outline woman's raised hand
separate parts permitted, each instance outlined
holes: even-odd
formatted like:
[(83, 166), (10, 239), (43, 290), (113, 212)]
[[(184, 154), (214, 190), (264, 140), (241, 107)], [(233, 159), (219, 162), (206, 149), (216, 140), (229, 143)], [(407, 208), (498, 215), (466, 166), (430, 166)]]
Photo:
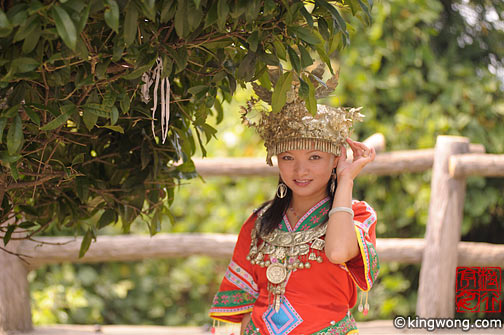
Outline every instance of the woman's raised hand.
[(338, 162), (336, 170), (338, 180), (341, 180), (341, 178), (349, 178), (353, 181), (364, 167), (366, 165), (375, 159), (376, 153), (373, 147), (369, 148), (364, 144), (360, 142), (354, 141), (348, 138), (346, 140), (350, 147), (353, 153), (353, 161), (347, 159), (347, 154), (346, 149), (343, 144), (342, 147), (341, 155)]

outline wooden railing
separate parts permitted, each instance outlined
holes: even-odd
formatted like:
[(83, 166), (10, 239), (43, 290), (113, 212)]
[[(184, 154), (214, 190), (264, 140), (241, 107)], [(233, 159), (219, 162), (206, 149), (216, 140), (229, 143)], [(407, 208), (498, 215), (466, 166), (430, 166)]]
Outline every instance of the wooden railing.
[[(421, 263), (420, 283), (418, 295), (417, 314), (423, 317), (452, 317), (454, 313), (455, 266), (504, 266), (504, 245), (470, 242), (460, 242), (460, 231), (465, 193), (465, 177), (471, 175), (504, 177), (504, 155), (488, 155), (481, 145), (471, 145), (466, 137), (438, 136), (435, 149), (429, 149), (378, 153), (375, 160), (363, 169), (362, 174), (391, 175), (409, 172), (421, 172), (432, 168), (431, 195), (426, 235), (424, 239), (377, 239), (377, 249), (381, 262)], [(236, 239), (236, 235), (216, 234), (159, 234), (153, 237), (132, 235), (118, 236), (100, 236), (82, 259), (78, 257), (81, 238), (66, 237), (38, 237), (40, 243), (29, 241), (11, 241), (8, 246), (10, 251), (31, 256), (28, 267), (16, 257), (6, 253), (0, 253), (0, 332), (8, 330), (27, 330), (32, 328), (27, 276), (28, 271), (45, 264), (68, 262), (99, 262), (140, 260), (151, 258), (184, 257), (191, 255), (204, 255), (227, 258), (231, 256)], [(246, 158), (215, 159), (195, 160), (197, 170), (203, 176), (230, 175), (234, 176), (277, 175), (278, 169), (266, 165), (264, 159)], [(383, 137), (376, 135), (368, 140), (368, 144), (380, 149), (384, 148)]]

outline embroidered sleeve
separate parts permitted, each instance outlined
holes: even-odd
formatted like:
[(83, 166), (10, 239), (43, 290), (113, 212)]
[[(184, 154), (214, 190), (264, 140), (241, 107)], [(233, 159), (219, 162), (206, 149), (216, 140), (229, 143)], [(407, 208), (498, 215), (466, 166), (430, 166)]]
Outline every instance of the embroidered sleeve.
[(346, 262), (346, 266), (353, 280), (360, 289), (366, 292), (370, 290), (378, 275), (380, 266), (376, 249), (376, 235), (375, 228), (377, 220), (377, 214), (370, 205), (364, 201), (354, 201), (352, 205), (354, 212), (354, 222), (357, 239), (359, 244), (360, 254)]
[(252, 270), (252, 265), (245, 259), (248, 254), (251, 241), (251, 231), (254, 225), (256, 216), (252, 215), (244, 224), (238, 236), (238, 239), (234, 249), (233, 255), (220, 286), (219, 290), (215, 296), (209, 313), (209, 317), (222, 321), (234, 323), (240, 323), (243, 317), (243, 314), (251, 312), (254, 304), (259, 294), (258, 288)]

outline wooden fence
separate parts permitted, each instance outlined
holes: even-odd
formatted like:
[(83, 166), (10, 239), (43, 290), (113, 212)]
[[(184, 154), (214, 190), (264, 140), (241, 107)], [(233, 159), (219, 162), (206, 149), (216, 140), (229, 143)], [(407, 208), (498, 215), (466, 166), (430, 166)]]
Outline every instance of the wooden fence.
[[(431, 193), (428, 222), (424, 239), (377, 238), (377, 249), (381, 262), (421, 263), (420, 281), (417, 305), (417, 314), (422, 317), (453, 317), (455, 302), (455, 266), (504, 266), (504, 245), (470, 242), (460, 242), (460, 231), (465, 193), (465, 178), (470, 175), (504, 177), (504, 155), (486, 155), (483, 146), (470, 144), (468, 139), (463, 137), (439, 136), (434, 149), (401, 151), (378, 153), (375, 160), (363, 169), (362, 174), (391, 175), (409, 172), (421, 172), (432, 168)], [(118, 236), (100, 236), (83, 258), (78, 258), (81, 238), (61, 237), (39, 237), (40, 243), (29, 241), (11, 241), (8, 246), (9, 250), (30, 256), (30, 265), (26, 266), (16, 257), (6, 253), (0, 253), (0, 332), (9, 330), (26, 331), (32, 328), (29, 291), (27, 275), (30, 270), (45, 264), (68, 262), (78, 263), (87, 262), (131, 261), (153, 258), (184, 257), (192, 255), (202, 255), (230, 258), (236, 239), (236, 235), (218, 234), (159, 234), (153, 237), (128, 235)], [(266, 166), (264, 159), (227, 158), (196, 160), (196, 167), (201, 176), (230, 175), (234, 176), (275, 175), (279, 172), (277, 168)], [(368, 144), (380, 149), (385, 146), (378, 135), (368, 139)]]

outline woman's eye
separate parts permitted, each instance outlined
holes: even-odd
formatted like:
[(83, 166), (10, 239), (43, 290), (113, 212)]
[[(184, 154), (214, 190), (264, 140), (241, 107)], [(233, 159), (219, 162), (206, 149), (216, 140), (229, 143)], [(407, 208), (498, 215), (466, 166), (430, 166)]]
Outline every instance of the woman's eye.
[(282, 156), (281, 159), (284, 160), (290, 160), (293, 158), (290, 156)]
[(319, 155), (312, 155), (310, 158), (310, 159), (315, 160), (317, 160), (321, 158)]

